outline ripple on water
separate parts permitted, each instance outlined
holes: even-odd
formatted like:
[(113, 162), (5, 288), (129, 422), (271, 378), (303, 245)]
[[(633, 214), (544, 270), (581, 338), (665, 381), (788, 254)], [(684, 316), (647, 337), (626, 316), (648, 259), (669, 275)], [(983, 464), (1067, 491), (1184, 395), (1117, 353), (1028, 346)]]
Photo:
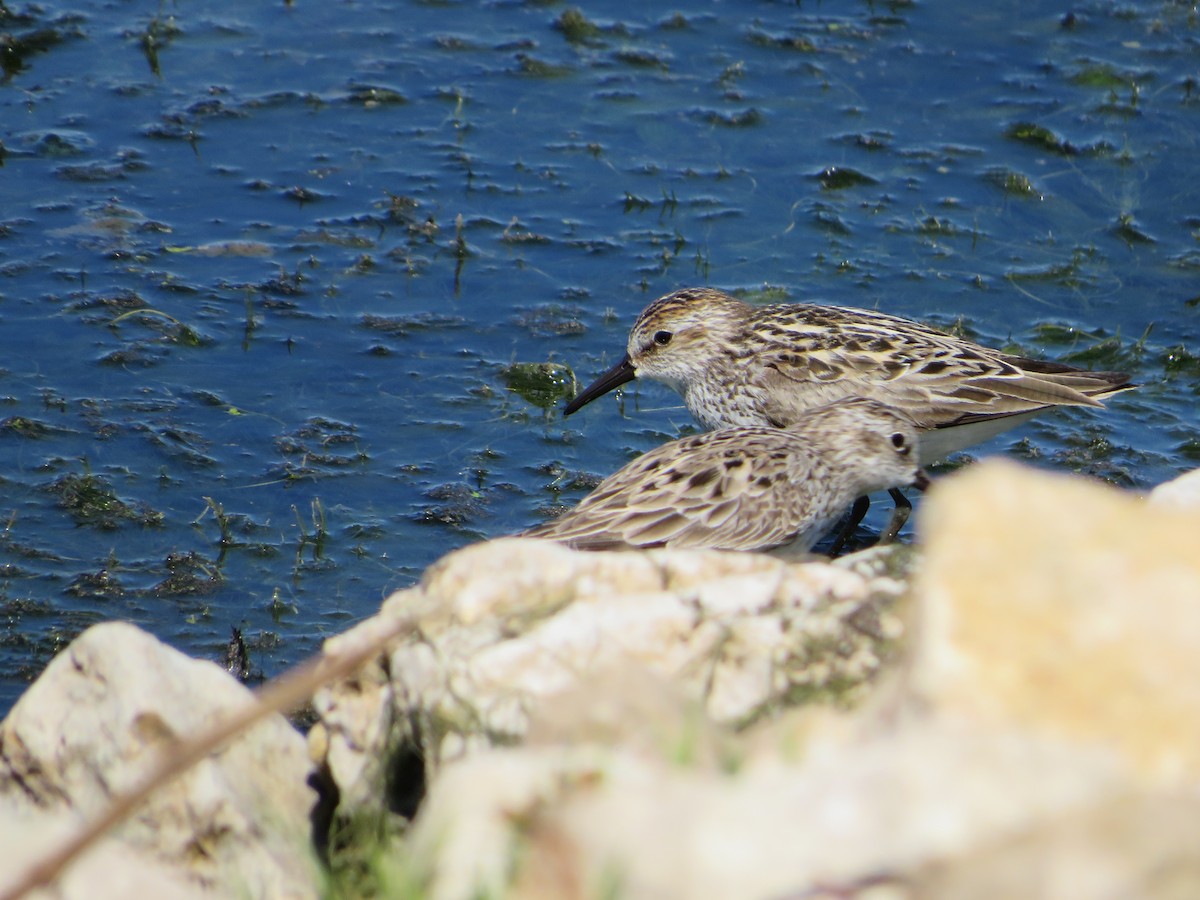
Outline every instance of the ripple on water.
[(1, 709), (77, 631), (98, 620), (127, 617), (193, 654), (223, 660), (237, 628), (254, 672), (269, 675), (300, 658), (454, 546), (523, 528), (580, 497), (632, 456), (695, 427), (674, 393), (637, 382), (565, 422), (560, 399), (620, 358), (632, 318), (652, 298), (682, 285), (712, 283), (757, 302), (823, 299), (927, 320), (1014, 352), (1131, 371), (1142, 386), (1099, 411), (1054, 414), (980, 449), (1145, 489), (1200, 459), (1194, 413), (1199, 387), (1194, 193), (1194, 51), (1198, 24), (1180, 7), (1087, 9), (1085, 27), (1046, 2), (1023, 9), (1019, 22), (996, 8), (901, 4), (843, 12), (784, 3), (659, 14), (606, 0), (579, 11), (534, 4), (412, 4), (401, 28), (389, 4), (238, 7), (203, 2), (135, 15), (91, 1), (68, 15), (32, 6), (8, 10), (0, 114), (6, 202), (0, 213), (0, 476)]

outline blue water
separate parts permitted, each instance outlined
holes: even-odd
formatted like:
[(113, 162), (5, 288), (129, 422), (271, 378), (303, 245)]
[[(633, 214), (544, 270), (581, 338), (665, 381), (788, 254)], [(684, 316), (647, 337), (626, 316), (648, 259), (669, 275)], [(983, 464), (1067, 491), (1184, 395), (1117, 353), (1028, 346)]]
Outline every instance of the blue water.
[[(0, 710), (6, 709), (55, 651), (90, 622), (128, 617), (192, 654), (221, 659), (232, 626), (244, 631), (256, 671), (267, 676), (310, 653), (453, 547), (527, 526), (636, 454), (693, 426), (675, 394), (650, 384), (598, 402), (567, 422), (540, 397), (508, 390), (512, 363), (566, 363), (584, 384), (618, 357), (634, 314), (658, 295), (689, 284), (870, 307), (962, 329), (982, 342), (1134, 373), (1143, 388), (1114, 400), (1109, 411), (1057, 413), (981, 448), (1142, 490), (1199, 459), (1200, 249), (1200, 93), (1195, 9), (1175, 3), (1017, 4), (732, 2), (637, 8), (609, 0), (581, 7), (595, 30), (580, 39), (556, 27), (570, 6), (540, 3), (221, 3), (9, 5), (0, 30), (14, 39), (0, 84)], [(63, 504), (65, 485), (80, 481), (112, 492), (129, 515), (81, 517)]]

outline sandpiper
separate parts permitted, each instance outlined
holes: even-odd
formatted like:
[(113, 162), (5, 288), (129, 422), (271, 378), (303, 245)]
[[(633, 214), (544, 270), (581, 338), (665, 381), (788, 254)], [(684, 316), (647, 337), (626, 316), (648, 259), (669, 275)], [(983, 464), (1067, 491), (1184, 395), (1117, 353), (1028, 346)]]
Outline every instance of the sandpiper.
[[(625, 356), (565, 407), (567, 416), (605, 393), (640, 376), (662, 381), (682, 395), (689, 412), (707, 428), (751, 425), (785, 427), (810, 408), (842, 398), (864, 397), (879, 400), (903, 412), (922, 429), (920, 462), (925, 465), (993, 437), (1049, 409), (1061, 406), (1102, 407), (1100, 399), (1133, 386), (1125, 373), (1094, 371), (1006, 354), (905, 319), (867, 310), (811, 304), (779, 304), (754, 307), (715, 289), (695, 288), (676, 291), (651, 303), (634, 322)], [(857, 501), (847, 535), (867, 511), (866, 499)], [(899, 506), (908, 504), (900, 492), (891, 491)]]
[(661, 547), (769, 551), (792, 555), (807, 551), (829, 530), (856, 496), (908, 484), (923, 489), (927, 481), (918, 464), (918, 428), (907, 416), (875, 400), (857, 399), (840, 401), (800, 412), (786, 428), (754, 425), (725, 428), (675, 440), (642, 455), (606, 479), (575, 508), (557, 519), (523, 532), (523, 536), (548, 538), (582, 549), (604, 549)]
[(922, 429), (935, 432), (922, 437), (922, 463), (928, 463), (985, 440), (1057, 405), (1102, 407), (1099, 398), (1133, 387), (1126, 373), (1086, 371), (1062, 364), (1012, 356), (944, 333), (912, 321), (867, 310), (809, 304), (781, 304), (753, 307), (713, 288), (679, 290), (651, 303), (634, 323), (625, 357), (566, 406), (568, 416), (595, 398), (639, 376), (661, 380), (681, 394), (690, 412), (707, 428), (747, 425), (786, 426), (806, 409), (842, 398), (868, 396), (903, 411)]

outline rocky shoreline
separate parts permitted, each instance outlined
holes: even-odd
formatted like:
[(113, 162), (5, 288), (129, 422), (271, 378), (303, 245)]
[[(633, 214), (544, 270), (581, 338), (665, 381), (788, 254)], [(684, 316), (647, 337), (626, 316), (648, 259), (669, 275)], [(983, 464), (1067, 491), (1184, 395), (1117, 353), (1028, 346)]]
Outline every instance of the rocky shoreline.
[[(368, 662), (321, 686), (311, 700), (318, 720), (305, 738), (275, 712), (166, 785), (58, 876), (51, 891), (59, 897), (318, 897), (374, 893), (437, 897), (822, 897), (1180, 897), (1200, 894), (1196, 842), (1200, 803), (1200, 552), (1200, 471), (1187, 474), (1143, 499), (1082, 478), (1043, 474), (1005, 461), (987, 461), (939, 481), (918, 512), (919, 551), (901, 547), (795, 564), (760, 555), (694, 551), (585, 553), (541, 541), (506, 539), (465, 548), (433, 565), (418, 586), (391, 596), (376, 616), (326, 643), (327, 656), (364, 655)], [(194, 736), (252, 703), (252, 694), (215, 664), (189, 659), (126, 623), (90, 628), (56, 658), (0, 725), (0, 897), (10, 896), (28, 869)], [(369, 855), (344, 876), (362, 822), (372, 823)]]

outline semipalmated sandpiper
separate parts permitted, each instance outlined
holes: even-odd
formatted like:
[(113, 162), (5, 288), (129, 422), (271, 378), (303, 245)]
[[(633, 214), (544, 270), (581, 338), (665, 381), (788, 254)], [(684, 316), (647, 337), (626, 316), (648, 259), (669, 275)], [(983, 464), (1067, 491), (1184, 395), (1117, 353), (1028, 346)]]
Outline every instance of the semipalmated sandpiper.
[[(1102, 407), (1100, 399), (1133, 386), (1125, 373), (1082, 370), (1068, 365), (1008, 355), (906, 319), (867, 310), (811, 304), (779, 304), (754, 307), (713, 288), (693, 288), (676, 291), (651, 303), (633, 324), (625, 356), (566, 406), (565, 415), (638, 376), (660, 380), (681, 394), (690, 413), (707, 428), (752, 425), (786, 427), (810, 408), (845, 398), (874, 398), (905, 413), (922, 430), (920, 462), (925, 465), (997, 435), (1049, 409), (1062, 406)], [(858, 499), (839, 545), (864, 516), (868, 504), (865, 497)], [(907, 514), (907, 500), (893, 488), (898, 517), (887, 530), (898, 530)]]
[(809, 304), (782, 304), (754, 307), (712, 288), (678, 290), (650, 304), (634, 322), (625, 356), (565, 407), (568, 415), (599, 396), (640, 376), (662, 381), (682, 395), (689, 412), (707, 428), (749, 425), (787, 426), (806, 409), (843, 398), (865, 397), (879, 400), (907, 414), (923, 431), (921, 460), (924, 465), (988, 439), (1050, 408), (1061, 406), (1102, 407), (1099, 399), (1133, 386), (1125, 373), (1084, 371), (1067, 365), (1009, 355), (898, 317), (867, 310)]
[(799, 413), (786, 428), (753, 425), (720, 429), (671, 441), (639, 457), (608, 477), (574, 509), (556, 519), (521, 533), (525, 536), (549, 538), (581, 549), (611, 549), (637, 547), (707, 548), (755, 551), (777, 550), (789, 555), (804, 552), (826, 533), (855, 498), (874, 491), (912, 484), (923, 488), (927, 481), (919, 466), (918, 428), (906, 416), (873, 399), (842, 400)]

